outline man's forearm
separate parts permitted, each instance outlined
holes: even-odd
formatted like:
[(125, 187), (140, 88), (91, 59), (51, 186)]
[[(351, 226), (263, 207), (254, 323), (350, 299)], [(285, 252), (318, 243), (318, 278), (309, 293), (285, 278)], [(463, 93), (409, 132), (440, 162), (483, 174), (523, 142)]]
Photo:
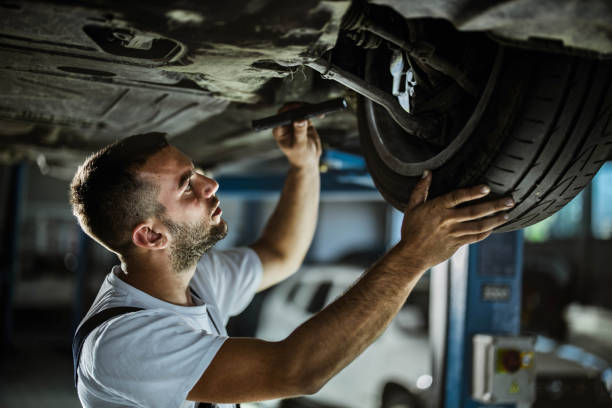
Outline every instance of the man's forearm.
[(295, 271), (301, 264), (311, 243), (314, 233), (318, 216), (318, 210), (320, 190), (320, 178), (318, 165), (314, 164), (299, 168), (293, 166), (289, 169), (279, 201), (265, 228), (263, 233), (254, 246), (260, 246), (267, 251), (273, 251), (275, 256), (284, 264), (274, 275), (282, 274), (286, 276), (277, 276), (280, 280)]
[(303, 379), (305, 389), (310, 393), (315, 392), (369, 346), (385, 329), (401, 307), (426, 268), (407, 267), (410, 262), (403, 262), (403, 256), (398, 249), (393, 249), (365, 273), (359, 281), (345, 294), (295, 330), (283, 343), (295, 353), (293, 362), (296, 369), (302, 372), (288, 374)]

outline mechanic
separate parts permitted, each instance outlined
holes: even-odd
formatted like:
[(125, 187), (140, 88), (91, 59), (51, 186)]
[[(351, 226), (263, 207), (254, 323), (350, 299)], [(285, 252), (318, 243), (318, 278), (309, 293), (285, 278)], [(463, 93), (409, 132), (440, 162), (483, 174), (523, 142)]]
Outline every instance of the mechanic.
[(119, 257), (121, 264), (111, 269), (84, 321), (102, 310), (124, 305), (145, 309), (116, 316), (96, 327), (85, 339), (77, 369), (77, 391), (83, 407), (193, 407), (196, 400), (209, 406), (230, 407), (235, 403), (283, 398), (316, 393), (324, 384), (368, 347), (387, 327), (425, 271), (450, 257), (460, 246), (482, 240), (508, 219), (503, 212), (513, 206), (512, 198), (467, 204), (488, 195), (487, 185), (458, 190), (426, 202), (432, 175), (428, 171), (415, 187), (404, 215), (400, 242), (362, 275), (352, 288), (281, 341), (270, 342), (257, 339), (228, 337), (224, 327), (229, 317), (243, 311), (255, 293), (286, 279), (300, 267), (313, 236), (317, 218), (320, 182), (319, 163), (322, 142), (309, 120), (274, 129), (273, 136), (291, 164), (279, 202), (260, 238), (249, 247), (223, 251), (211, 249), (228, 231), (216, 195), (218, 183), (197, 171), (189, 157), (167, 143), (163, 134), (153, 133), (128, 137), (93, 154), (79, 168), (70, 186), (73, 211), (84, 231)]

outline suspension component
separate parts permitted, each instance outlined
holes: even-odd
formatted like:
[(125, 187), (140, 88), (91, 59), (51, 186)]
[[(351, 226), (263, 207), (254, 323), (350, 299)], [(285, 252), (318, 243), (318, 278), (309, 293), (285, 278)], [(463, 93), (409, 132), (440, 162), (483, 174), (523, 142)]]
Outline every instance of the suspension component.
[(330, 61), (320, 58), (311, 62), (305, 64), (321, 74), (323, 78), (333, 80), (338, 82), (382, 106), (397, 123), (407, 132), (421, 139), (426, 140), (435, 139), (438, 135), (438, 126), (429, 119), (425, 121), (407, 112), (392, 95), (370, 84), (361, 78), (333, 64)]
[[(389, 25), (378, 21), (370, 9), (371, 6), (362, 0), (354, 0), (342, 20), (341, 27), (350, 33), (348, 38), (366, 38), (369, 36), (354, 34), (365, 32), (380, 38), (398, 47), (423, 64), (425, 64), (451, 78), (469, 94), (475, 97), (478, 97), (478, 88), (460, 67), (437, 52), (435, 46), (427, 42), (406, 38), (391, 29), (386, 28)], [(370, 46), (366, 48), (376, 48), (371, 46), (376, 42), (370, 38), (365, 44)], [(359, 46), (360, 42), (355, 41)]]
[(411, 98), (414, 97), (417, 81), (410, 66), (405, 59), (403, 54), (400, 50), (395, 50), (392, 56), (390, 66), (390, 72), (393, 78), (392, 89), (392, 94), (397, 97), (400, 104), (406, 112), (411, 113), (412, 107)]

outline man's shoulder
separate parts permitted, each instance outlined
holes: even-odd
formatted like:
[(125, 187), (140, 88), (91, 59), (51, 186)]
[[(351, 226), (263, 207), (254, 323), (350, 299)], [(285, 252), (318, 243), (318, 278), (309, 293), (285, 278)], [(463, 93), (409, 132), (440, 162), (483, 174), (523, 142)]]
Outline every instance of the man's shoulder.
[[(195, 383), (221, 346), (225, 338), (218, 336), (212, 336), (190, 324), (187, 317), (171, 310), (159, 309), (147, 309), (115, 317), (97, 328), (86, 340), (79, 366), (79, 378), (83, 380), (87, 389), (122, 398), (126, 395), (144, 402), (138, 406), (176, 406), (174, 399), (184, 398), (183, 393), (186, 384)], [(151, 390), (156, 390), (156, 396), (151, 396)]]
[(254, 250), (248, 247), (239, 247), (226, 250), (211, 250), (200, 260), (196, 273), (192, 279), (191, 285), (197, 292), (202, 294), (205, 302), (216, 303), (222, 319), (225, 323), (229, 317), (244, 309), (248, 304), (258, 288), (262, 278), (263, 270), (260, 260)]
[[(171, 311), (163, 309), (151, 309), (137, 308), (140, 310), (131, 310), (127, 312), (116, 315), (103, 322), (90, 333), (99, 340), (103, 337), (109, 340), (117, 340), (124, 338), (135, 336), (146, 336), (146, 333), (151, 331), (155, 327), (163, 322), (167, 324), (173, 321), (180, 322), (182, 321), (181, 317)], [(112, 307), (103, 309), (96, 313), (103, 313), (113, 308)]]
[(99, 364), (108, 365), (108, 363), (124, 357), (128, 353), (135, 355), (159, 346), (158, 342), (172, 341), (173, 336), (179, 331), (197, 331), (183, 316), (168, 310), (160, 309), (144, 309), (116, 316), (102, 323), (92, 331), (85, 341), (83, 348), (83, 354), (96, 366), (100, 367)]

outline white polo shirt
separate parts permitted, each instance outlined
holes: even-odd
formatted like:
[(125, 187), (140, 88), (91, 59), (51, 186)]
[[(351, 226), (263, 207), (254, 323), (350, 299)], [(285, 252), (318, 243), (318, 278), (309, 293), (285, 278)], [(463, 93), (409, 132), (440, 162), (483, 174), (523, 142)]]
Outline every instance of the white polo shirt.
[[(120, 269), (119, 265), (115, 266), (105, 279), (92, 306), (83, 320), (107, 308), (123, 306), (137, 307), (147, 309), (110, 319), (91, 332), (84, 343), (80, 358), (77, 389), (80, 401), (85, 408), (116, 408), (120, 407), (167, 408), (192, 408), (194, 403), (186, 400), (186, 396), (202, 375), (227, 337), (225, 326), (230, 317), (240, 313), (250, 303), (262, 279), (262, 265), (256, 253), (248, 247), (223, 251), (211, 250), (200, 259), (190, 286), (200, 298), (194, 298), (197, 306), (187, 307), (174, 305), (151, 296), (121, 280), (116, 274)], [(208, 312), (212, 315), (220, 334), (211, 321)], [(221, 403), (219, 407), (232, 407)]]

